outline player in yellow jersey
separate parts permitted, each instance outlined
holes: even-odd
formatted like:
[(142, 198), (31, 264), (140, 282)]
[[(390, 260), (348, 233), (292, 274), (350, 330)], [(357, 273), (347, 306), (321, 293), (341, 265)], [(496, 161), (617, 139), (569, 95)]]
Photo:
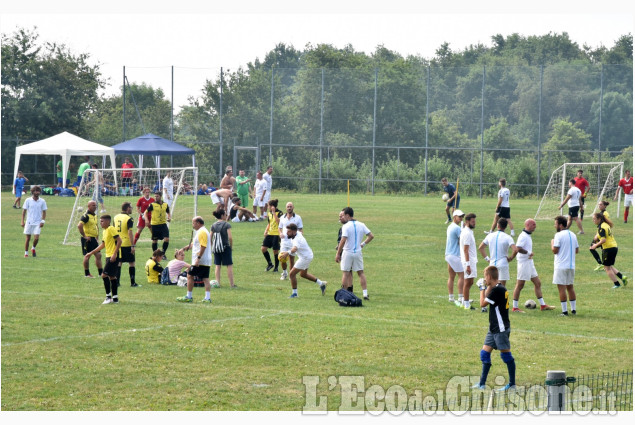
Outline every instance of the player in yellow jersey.
[[(87, 203), (86, 212), (81, 217), (77, 227), (81, 237), (82, 254), (84, 255), (83, 260), (83, 264), (85, 273), (85, 277), (94, 278), (94, 276), (90, 274), (88, 259), (85, 257), (87, 253), (97, 248), (99, 244), (98, 240), (99, 234), (99, 220), (96, 214), (97, 206), (97, 202), (92, 200)], [(95, 263), (98, 270), (98, 275), (101, 275), (103, 271), (102, 268), (101, 253), (95, 253)]]
[[(609, 203), (608, 201), (600, 201), (598, 204), (599, 213), (600, 212), (603, 214), (605, 222), (609, 225), (612, 230), (613, 227), (613, 223), (610, 219), (610, 216), (607, 210)], [(604, 271), (604, 267), (602, 263), (602, 259), (596, 250), (590, 248), (590, 252), (594, 258), (598, 265), (595, 267), (594, 271)], [(591, 243), (592, 246), (595, 242), (595, 239)]]
[(91, 255), (95, 254), (105, 248), (106, 252), (106, 263), (102, 275), (103, 280), (106, 293), (106, 298), (102, 304), (118, 303), (117, 285), (118, 287), (117, 276), (118, 263), (120, 256), (120, 248), (122, 242), (114, 226), (111, 225), (111, 216), (106, 214), (100, 217), (100, 226), (103, 228), (102, 241), (98, 247), (86, 254), (85, 258), (88, 260)]
[(616, 242), (611, 228), (604, 217), (603, 213), (599, 212), (593, 214), (593, 221), (597, 228), (597, 233), (594, 239), (594, 244), (591, 245), (590, 249), (593, 250), (601, 246), (602, 248), (602, 263), (607, 275), (614, 284), (613, 289), (621, 288), (618, 278), (622, 280), (623, 285), (626, 286), (628, 282), (627, 277), (618, 271), (614, 266), (618, 250), (617, 242)]
[(163, 203), (161, 191), (155, 191), (155, 201), (149, 205), (144, 214), (146, 222), (150, 221), (152, 228), (152, 252), (156, 251), (158, 247), (158, 240), (161, 239), (163, 240), (162, 250), (164, 254), (162, 259), (165, 259), (165, 253), (169, 245), (169, 229), (167, 223), (171, 221), (170, 209), (167, 203)]
[(160, 279), (161, 273), (163, 272), (163, 268), (160, 264), (160, 262), (163, 257), (163, 252), (158, 249), (153, 252), (152, 257), (146, 262), (145, 267), (146, 274), (148, 283), (160, 284)]
[(133, 234), (133, 229), (134, 221), (130, 214), (132, 213), (132, 206), (130, 202), (123, 202), (121, 209), (122, 212), (114, 217), (113, 224), (116, 229), (122, 241), (121, 248), (121, 258), (118, 265), (118, 273), (117, 278), (119, 283), (122, 280), (120, 279), (122, 263), (129, 263), (129, 272), (131, 287), (136, 287), (141, 286), (136, 283), (135, 278), (136, 271), (135, 266), (135, 246), (133, 243), (134, 239)]
[[(278, 272), (279, 260), (278, 255), (280, 248), (280, 243), (279, 226), (280, 218), (284, 213), (277, 208), (278, 204), (278, 199), (271, 199), (267, 205), (268, 212), (267, 213), (268, 224), (264, 233), (264, 239), (261, 247), (261, 251), (268, 264), (266, 271), (273, 269), (274, 272)], [(269, 247), (273, 250), (275, 262), (275, 268), (271, 261), (270, 255), (268, 251)]]

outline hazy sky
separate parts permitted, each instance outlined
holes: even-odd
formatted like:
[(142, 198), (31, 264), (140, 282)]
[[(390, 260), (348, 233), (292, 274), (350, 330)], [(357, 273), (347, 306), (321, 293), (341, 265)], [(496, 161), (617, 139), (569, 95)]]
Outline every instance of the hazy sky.
[(236, 2), (236, 6), (186, 0), (175, 2), (110, 0), (107, 9), (77, 1), (47, 2), (24, 1), (16, 5), (1, 5), (0, 28), (3, 34), (11, 34), (17, 27), (30, 28), (37, 26), (41, 41), (53, 41), (66, 44), (75, 53), (89, 53), (94, 63), (100, 63), (102, 72), (111, 84), (106, 94), (118, 91), (122, 83), (123, 65), (130, 82), (145, 82), (155, 87), (162, 87), (169, 100), (171, 89), (171, 66), (175, 66), (174, 87), (175, 105), (185, 104), (188, 96), (198, 95), (206, 79), (216, 79), (221, 68), (233, 70), (265, 55), (281, 42), (301, 50), (308, 44), (328, 43), (338, 48), (351, 44), (355, 50), (371, 54), (379, 44), (406, 56), (411, 54), (431, 58), (442, 43), (448, 42), (453, 50), (460, 50), (476, 42), (491, 46), (491, 36), (499, 33), (505, 36), (515, 32), (526, 36), (565, 32), (580, 45), (611, 47), (621, 35), (633, 33), (635, 8), (623, 1), (532, 1), (530, 5), (509, 5), (509, 1), (480, 1), (454, 0), (450, 6), (412, 5), (413, 1), (341, 1), (325, 0), (299, 5), (297, 1), (259, 2), (251, 0)]

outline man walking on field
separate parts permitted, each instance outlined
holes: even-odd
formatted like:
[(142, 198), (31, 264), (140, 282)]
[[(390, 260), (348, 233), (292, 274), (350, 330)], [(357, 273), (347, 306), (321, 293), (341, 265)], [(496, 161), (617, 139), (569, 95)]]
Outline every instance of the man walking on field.
[(343, 274), (342, 279), (342, 288), (349, 289), (352, 293), (352, 273), (357, 272), (363, 292), (363, 296), (364, 300), (369, 300), (366, 277), (364, 271), (363, 257), (362, 250), (366, 245), (372, 241), (374, 237), (372, 233), (365, 224), (354, 219), (354, 212), (351, 207), (347, 207), (342, 210), (346, 222), (342, 228), (342, 237), (340, 241), (335, 259), (336, 263), (340, 263), (340, 268)]
[(453, 222), (446, 228), (446, 239), (445, 260), (448, 265), (448, 276), (447, 286), (449, 297), (449, 302), (455, 302), (454, 295), (454, 279), (458, 275), (458, 282), (459, 301), (462, 301), (462, 297), (464, 282), (464, 269), (461, 261), (460, 246), (461, 226), (464, 215), (462, 211), (457, 209), (453, 213)]
[(323, 295), (324, 295), (327, 283), (326, 281), (322, 281), (313, 275), (308, 273), (309, 266), (313, 259), (313, 253), (302, 233), (299, 233), (296, 224), (290, 223), (287, 227), (287, 236), (293, 240), (293, 248), (283, 256), (293, 255), (297, 255), (298, 258), (290, 272), (289, 275), (292, 287), (292, 293), (289, 298), (298, 298), (297, 285), (297, 274), (306, 279), (313, 282), (316, 282), (319, 286)]
[(632, 194), (633, 186), (633, 179), (630, 174), (630, 170), (625, 170), (624, 178), (621, 179), (615, 192), (614, 201), (618, 199), (620, 189), (622, 189), (625, 195), (624, 206), (625, 206), (624, 215), (624, 223), (627, 223), (629, 213), (629, 209), (632, 204), (633, 200), (633, 192)]
[(512, 312), (520, 313), (524, 313), (519, 307), (519, 301), (520, 293), (524, 287), (525, 281), (530, 280), (534, 285), (535, 294), (540, 304), (541, 311), (554, 309), (554, 307), (546, 304), (543, 298), (541, 287), (541, 282), (535, 267), (533, 259), (534, 254), (533, 249), (533, 243), (531, 235), (536, 230), (536, 222), (532, 219), (527, 219), (524, 224), (524, 228), (517, 240), (516, 245), (512, 258), (517, 255), (517, 280), (513, 295), (513, 305)]
[(569, 186), (570, 188), (565, 198), (558, 208), (559, 210), (563, 207), (565, 203), (568, 203), (569, 208), (567, 228), (568, 230), (572, 224), (572, 220), (575, 220), (579, 229), (579, 234), (584, 234), (581, 220), (579, 216), (580, 207), (581, 191), (575, 185), (575, 180), (571, 179), (569, 182)]
[(27, 199), (23, 205), (23, 209), (21, 225), (24, 229), (24, 233), (26, 236), (24, 257), (28, 259), (28, 253), (31, 236), (33, 236), (33, 242), (31, 250), (32, 256), (36, 258), (36, 247), (39, 241), (41, 230), (45, 223), (47, 205), (44, 199), (40, 198), (41, 190), (40, 186), (35, 185), (31, 189), (32, 197)]

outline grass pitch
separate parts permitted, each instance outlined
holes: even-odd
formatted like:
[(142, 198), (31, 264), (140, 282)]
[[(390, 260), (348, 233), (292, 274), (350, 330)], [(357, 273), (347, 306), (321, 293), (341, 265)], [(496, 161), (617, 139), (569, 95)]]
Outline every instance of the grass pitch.
[[(337, 410), (341, 401), (338, 391), (328, 391), (328, 376), (364, 375), (366, 387), (400, 385), (410, 394), (419, 389), (426, 395), (445, 388), (452, 376), (480, 375), (479, 351), (489, 322), (485, 314), (461, 310), (447, 302), (447, 267), (444, 261), (445, 233), (443, 203), (436, 197), (351, 196), (356, 218), (366, 223), (376, 238), (363, 252), (371, 300), (358, 309), (343, 309), (333, 301), (333, 293), (340, 285), (341, 274), (334, 260), (339, 210), (346, 205), (346, 195), (307, 195), (276, 193), (282, 205), (291, 199), (303, 219), (305, 235), (316, 256), (309, 271), (329, 283), (324, 298), (315, 284), (299, 279), (299, 299), (289, 299), (290, 283), (264, 271), (266, 264), (260, 250), (265, 223), (233, 223), (235, 277), (238, 289), (230, 290), (224, 268), (220, 288), (212, 291), (212, 305), (178, 303), (174, 300), (186, 292), (183, 288), (146, 284), (143, 269), (151, 250), (149, 243), (137, 247), (137, 281), (144, 286), (131, 289), (124, 265), (119, 305), (100, 305), (105, 295), (101, 279), (84, 279), (79, 246), (61, 246), (73, 198), (45, 197), (49, 209), (36, 258), (23, 258), (24, 239), (18, 211), (11, 208), (12, 194), (2, 193), (2, 410), (300, 410), (305, 404), (304, 376), (319, 376), (318, 395), (328, 395), (328, 410)], [(529, 311), (523, 315), (511, 315), (511, 345), (517, 365), (517, 384), (542, 383), (547, 370), (565, 370), (571, 376), (631, 369), (633, 361), (633, 286), (615, 291), (604, 273), (594, 272), (595, 263), (586, 251), (594, 231), (590, 218), (584, 220), (587, 235), (579, 236), (581, 252), (577, 259), (576, 286), (579, 316), (561, 319), (556, 287), (550, 283), (554, 261), (548, 245), (554, 234), (552, 221), (540, 221), (534, 236), (535, 263), (543, 282), (544, 300), (558, 308), (552, 312)], [(616, 267), (632, 278), (632, 225), (616, 220), (615, 233), (620, 248)], [(495, 200), (464, 199), (460, 209), (477, 214), (477, 244), (492, 221)], [(512, 213), (517, 234), (524, 219), (534, 215), (538, 201), (512, 200)], [(495, 354), (488, 384), (493, 386), (496, 375), (507, 376), (505, 365)], [(210, 204), (203, 198), (199, 210), (209, 225), (213, 222)], [(536, 297), (529, 282), (521, 295), (521, 302)], [(203, 297), (203, 288), (194, 288), (195, 301)], [(478, 299), (478, 289), (472, 288), (472, 299)], [(362, 292), (355, 276), (355, 293)], [(485, 265), (481, 258), (478, 265), (480, 274)], [(515, 277), (516, 263), (511, 264), (511, 274)]]

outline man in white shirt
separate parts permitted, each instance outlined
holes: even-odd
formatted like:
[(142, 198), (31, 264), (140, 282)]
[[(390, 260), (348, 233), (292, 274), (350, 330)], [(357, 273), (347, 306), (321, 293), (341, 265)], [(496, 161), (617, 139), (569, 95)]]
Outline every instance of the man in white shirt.
[(260, 220), (266, 218), (266, 213), (265, 209), (269, 198), (267, 196), (268, 191), (267, 186), (267, 181), (263, 179), (263, 174), (261, 171), (257, 171), (256, 180), (254, 184), (253, 210), (253, 214), (257, 216), (257, 210), (260, 206), (260, 216), (258, 216)]
[[(300, 215), (294, 212), (294, 206), (292, 202), (288, 202), (286, 205), (286, 213), (280, 219), (278, 227), (281, 241), (280, 244), (280, 253), (291, 251), (294, 241), (287, 236), (287, 226), (292, 223), (296, 225), (299, 232), (303, 233), (303, 223)], [(279, 259), (283, 270), (281, 275), (280, 280), (284, 280), (288, 278), (287, 265), (287, 258), (290, 264), (289, 269), (294, 268), (294, 255), (289, 255), (288, 258), (284, 256), (280, 258), (279, 254)]]
[(209, 232), (205, 227), (204, 221), (202, 217), (198, 216), (192, 219), (192, 226), (195, 232), (189, 245), (182, 249), (186, 251), (192, 249), (192, 267), (188, 270), (187, 277), (187, 292), (186, 296), (178, 297), (176, 301), (192, 303), (193, 301), (192, 295), (194, 284), (194, 276), (198, 277), (203, 281), (205, 288), (205, 298), (200, 302), (207, 303), (211, 303), (211, 289), (209, 276), (212, 262), (212, 250)]
[(448, 266), (448, 276), (447, 286), (449, 297), (449, 302), (455, 302), (454, 295), (454, 280), (458, 275), (458, 289), (460, 305), (462, 306), (462, 296), (464, 285), (464, 268), (461, 261), (460, 246), (461, 226), (463, 221), (464, 213), (458, 209), (453, 212), (452, 221), (446, 230), (446, 239), (445, 260)]
[(267, 202), (271, 199), (272, 185), (272, 179), (273, 167), (269, 165), (266, 171), (263, 175), (263, 179), (267, 182), (267, 191), (265, 197), (265, 202)]
[(533, 259), (534, 254), (533, 249), (533, 243), (531, 235), (536, 230), (536, 222), (532, 219), (527, 219), (524, 224), (524, 228), (517, 240), (515, 249), (512, 258), (517, 256), (517, 280), (513, 295), (513, 305), (512, 312), (521, 313), (525, 313), (519, 307), (519, 301), (520, 293), (524, 287), (525, 281), (530, 280), (534, 285), (535, 294), (540, 304), (541, 311), (554, 309), (554, 307), (546, 304), (543, 298), (541, 287), (541, 282), (535, 267)]
[(567, 229), (567, 219), (563, 216), (555, 217), (554, 226), (557, 232), (551, 242), (551, 249), (554, 255), (554, 265), (553, 284), (558, 285), (558, 289), (562, 310), (561, 316), (568, 316), (567, 305), (567, 294), (571, 307), (571, 314), (576, 315), (576, 295), (573, 287), (575, 274), (575, 257), (579, 250), (578, 242), (575, 234)]
[(28, 259), (28, 253), (31, 236), (33, 234), (33, 242), (31, 250), (32, 256), (36, 258), (36, 247), (38, 243), (41, 230), (45, 223), (47, 206), (45, 201), (40, 197), (41, 191), (41, 187), (36, 185), (31, 188), (32, 197), (27, 199), (24, 203), (22, 208), (23, 208), (21, 227), (24, 227), (24, 233), (26, 236), (24, 257)]
[(287, 253), (280, 254), (285, 258), (291, 255), (297, 254), (298, 258), (289, 274), (293, 292), (289, 298), (298, 298), (297, 287), (297, 280), (296, 275), (299, 273), (301, 277), (318, 284), (323, 296), (325, 292), (327, 281), (322, 281), (313, 275), (308, 273), (308, 269), (313, 257), (313, 253), (302, 233), (298, 232), (298, 228), (295, 224), (291, 223), (287, 225), (287, 236), (293, 241), (291, 250)]
[[(505, 231), (508, 221), (506, 218), (501, 217), (498, 221), (498, 231), (488, 234), (488, 235), (479, 246), (479, 251), (486, 261), (489, 261), (490, 265), (497, 267), (499, 271), (499, 282), (504, 286), (509, 278), (509, 262), (513, 257), (508, 257), (508, 251), (510, 247), (515, 247), (515, 244), (511, 236), (507, 235)], [(489, 246), (489, 257), (485, 252), (485, 246)]]
[(459, 300), (454, 303), (459, 307), (462, 307), (468, 310), (476, 309), (471, 306), (469, 295), (470, 288), (473, 285), (474, 279), (477, 275), (477, 249), (474, 234), (474, 229), (476, 225), (476, 215), (473, 213), (468, 213), (464, 219), (464, 226), (460, 234), (459, 247), (460, 245), (460, 256), (464, 271), (463, 290), (459, 296)]
[(515, 236), (513, 224), (511, 220), (510, 205), (509, 198), (510, 200), (510, 190), (506, 186), (506, 179), (502, 177), (499, 181), (499, 185), (500, 189), (498, 193), (498, 199), (497, 206), (495, 212), (495, 216), (494, 221), (489, 231), (485, 231), (486, 234), (493, 232), (497, 225), (498, 220), (501, 218), (505, 218), (507, 221), (511, 231), (511, 235)]
[(568, 203), (569, 211), (568, 216), (567, 229), (569, 229), (573, 220), (575, 220), (579, 229), (578, 234), (584, 234), (582, 223), (579, 214), (580, 208), (581, 190), (575, 186), (575, 179), (571, 179), (569, 182), (569, 190), (566, 197), (560, 205), (558, 211), (562, 209), (565, 203)]
[(349, 287), (352, 293), (352, 273), (357, 272), (363, 292), (363, 296), (364, 300), (369, 300), (367, 288), (367, 281), (364, 272), (362, 249), (373, 240), (374, 236), (364, 223), (354, 219), (354, 212), (351, 207), (347, 207), (342, 210), (345, 223), (342, 228), (342, 237), (339, 243), (335, 261), (340, 264), (340, 268), (343, 273), (342, 280), (342, 287), (347, 290)]
[(163, 198), (170, 208), (171, 210), (173, 201), (174, 191), (174, 183), (171, 177), (171, 171), (168, 171), (166, 175), (163, 180)]

